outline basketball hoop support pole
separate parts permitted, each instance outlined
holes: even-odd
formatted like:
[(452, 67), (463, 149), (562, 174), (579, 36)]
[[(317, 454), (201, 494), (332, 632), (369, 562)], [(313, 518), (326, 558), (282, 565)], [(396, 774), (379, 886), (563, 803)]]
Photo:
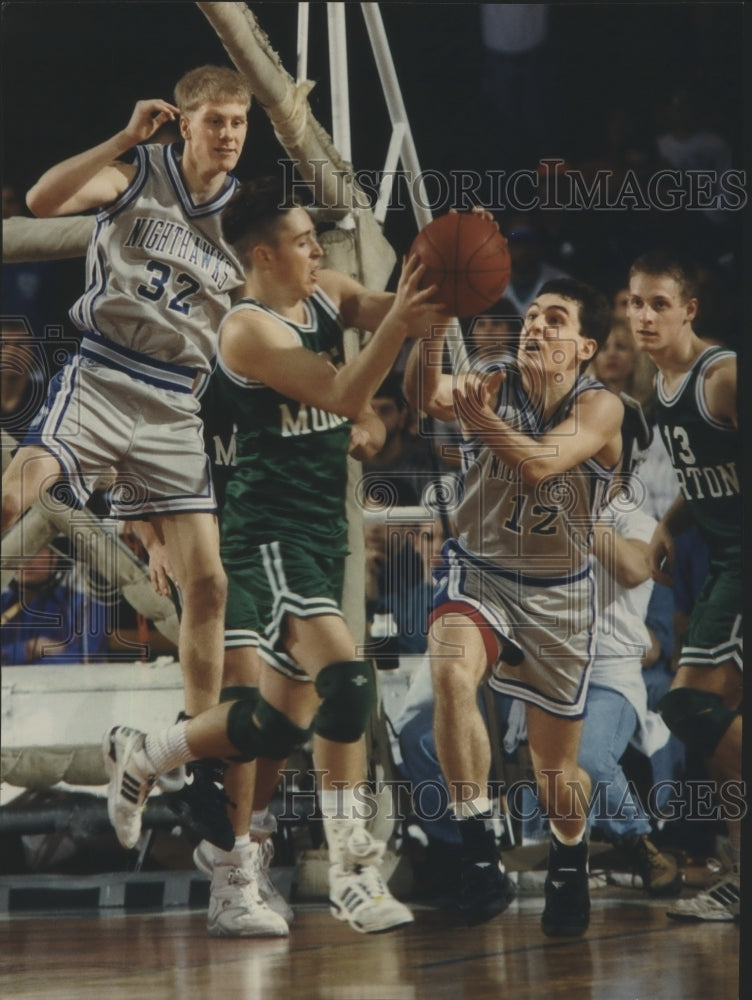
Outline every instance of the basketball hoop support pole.
[[(382, 226), (385, 219), (395, 174), (401, 162), (410, 179), (408, 189), (417, 228), (421, 230), (432, 218), (415, 145), (378, 3), (360, 3), (361, 8), (392, 128), (376, 204), (373, 210), (375, 219)], [(327, 13), (332, 111), (332, 137), (336, 147), (347, 162), (352, 162), (346, 29), (346, 4), (328, 2)], [(305, 79), (307, 72), (307, 47), (310, 3), (298, 3), (297, 80)], [(343, 220), (346, 229), (349, 223)]]

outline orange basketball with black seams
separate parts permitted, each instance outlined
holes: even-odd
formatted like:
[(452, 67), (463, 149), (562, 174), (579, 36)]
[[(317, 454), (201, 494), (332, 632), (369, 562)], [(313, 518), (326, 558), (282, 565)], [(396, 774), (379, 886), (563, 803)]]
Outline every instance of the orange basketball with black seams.
[(504, 293), (510, 277), (511, 263), (507, 241), (494, 222), (477, 214), (452, 212), (434, 219), (419, 232), (412, 245), (411, 252), (417, 255), (426, 268), (421, 283), (424, 288), (434, 284), (439, 287), (434, 298), (443, 304), (451, 315), (463, 318), (474, 316), (493, 306)]

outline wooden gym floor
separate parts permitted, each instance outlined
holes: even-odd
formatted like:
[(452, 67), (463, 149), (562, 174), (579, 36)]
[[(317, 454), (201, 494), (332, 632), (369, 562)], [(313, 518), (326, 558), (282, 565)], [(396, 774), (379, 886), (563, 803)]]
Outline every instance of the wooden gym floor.
[(577, 940), (545, 939), (540, 930), (541, 894), (523, 894), (503, 916), (474, 928), (457, 926), (446, 912), (416, 905), (413, 926), (382, 935), (362, 936), (331, 917), (324, 903), (299, 904), (289, 939), (211, 939), (206, 934), (204, 909), (172, 908), (149, 912), (98, 910), (0, 915), (0, 992), (10, 1000), (215, 1000), (489, 1000), (737, 1000), (739, 993), (739, 925), (730, 923), (680, 923), (665, 917), (665, 904), (628, 887), (610, 886), (593, 891), (593, 916), (587, 936)]

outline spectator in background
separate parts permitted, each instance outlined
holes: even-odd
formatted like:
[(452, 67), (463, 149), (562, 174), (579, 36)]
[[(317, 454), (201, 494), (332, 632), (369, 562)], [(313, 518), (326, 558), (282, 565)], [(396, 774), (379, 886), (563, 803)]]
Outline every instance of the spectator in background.
[(592, 365), (592, 373), (613, 392), (626, 394), (639, 402), (644, 412), (648, 415), (653, 394), (653, 382), (656, 369), (654, 364), (644, 353), (639, 351), (628, 320), (613, 320), (608, 338), (596, 357)]
[(485, 349), (498, 350), (499, 337), (504, 337), (510, 354), (516, 351), (523, 322), (514, 303), (505, 295), (484, 313), (474, 317), (469, 321), (461, 323), (466, 347), (469, 354)]
[[(3, 319), (0, 340), (0, 427), (16, 442), (22, 439), (31, 421), (43, 403), (46, 391), (47, 371), (44, 353), (41, 345), (35, 342), (27, 323), (23, 318)], [(3, 468), (10, 457), (5, 451), (4, 441)]]
[(427, 647), (427, 624), (432, 598), (432, 563), (439, 553), (444, 540), (440, 522), (421, 521), (395, 524), (379, 519), (366, 523), (366, 611), (371, 642), (370, 652), (375, 658), (379, 668), (398, 666), (397, 657), (424, 653)]
[[(43, 339), (47, 325), (60, 322), (65, 312), (59, 303), (60, 293), (58, 278), (60, 270), (59, 263), (41, 260), (2, 263), (2, 308), (4, 317), (16, 317), (26, 322), (31, 333), (38, 339)], [(25, 214), (24, 206), (16, 188), (12, 184), (4, 183), (2, 187), (2, 216), (4, 220)]]
[[(702, 171), (712, 178), (714, 194), (718, 194), (720, 177), (732, 168), (732, 151), (730, 145), (723, 136), (704, 126), (697, 99), (689, 87), (682, 85), (675, 88), (661, 111), (662, 122), (664, 130), (657, 135), (656, 142), (659, 155), (666, 164), (679, 171)], [(714, 225), (725, 225), (729, 214), (720, 208), (709, 206), (701, 210), (704, 218)]]
[(591, 373), (614, 392), (623, 392), (637, 400), (651, 429), (650, 441), (640, 448), (639, 463), (633, 474), (633, 488), (640, 490), (643, 512), (658, 519), (666, 512), (676, 496), (676, 478), (665, 448), (654, 428), (653, 412), (655, 365), (645, 353), (639, 350), (628, 321), (615, 318), (607, 340), (591, 365)]
[(382, 383), (372, 400), (373, 410), (386, 427), (386, 440), (380, 451), (362, 465), (362, 498), (366, 505), (387, 508), (395, 506), (417, 506), (421, 504), (424, 491), (433, 481), (441, 466), (438, 456), (435, 465), (427, 448), (425, 439), (412, 435), (409, 430), (410, 411), (402, 390), (400, 377), (392, 371)]
[(552, 59), (548, 44), (549, 34), (549, 4), (527, 4), (485, 3), (480, 5), (481, 30), (484, 53), (484, 69), (481, 95), (484, 110), (493, 124), (489, 129), (489, 136), (504, 137), (491, 150), (494, 166), (508, 171), (534, 167), (542, 156), (558, 153), (560, 140)]
[(71, 567), (55, 548), (47, 547), (25, 561), (17, 576), (2, 593), (2, 665), (78, 663), (105, 659), (108, 648), (106, 605), (74, 586)]
[(523, 215), (516, 215), (505, 221), (502, 227), (508, 242), (511, 261), (511, 277), (503, 297), (508, 300), (520, 318), (525, 316), (538, 291), (544, 283), (554, 278), (569, 277), (564, 271), (546, 261), (546, 234), (539, 220), (530, 213)]

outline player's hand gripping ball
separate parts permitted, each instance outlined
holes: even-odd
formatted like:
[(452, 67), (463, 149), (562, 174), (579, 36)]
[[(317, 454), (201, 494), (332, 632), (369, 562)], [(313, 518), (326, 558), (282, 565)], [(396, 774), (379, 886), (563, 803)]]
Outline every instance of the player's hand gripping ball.
[(435, 284), (439, 287), (434, 298), (445, 306), (450, 314), (459, 318), (467, 318), (486, 311), (501, 297), (509, 282), (511, 263), (506, 239), (500, 232), (495, 222), (474, 213), (452, 212), (433, 220), (419, 232), (412, 245), (411, 252), (417, 255), (426, 268), (421, 282), (422, 288)]

